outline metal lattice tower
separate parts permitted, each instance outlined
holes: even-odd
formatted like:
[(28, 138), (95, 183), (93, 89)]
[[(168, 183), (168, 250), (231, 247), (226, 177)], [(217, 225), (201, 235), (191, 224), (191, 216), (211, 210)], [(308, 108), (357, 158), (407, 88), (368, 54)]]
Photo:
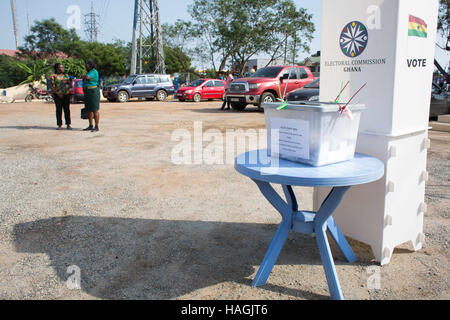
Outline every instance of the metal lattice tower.
[(92, 43), (97, 42), (97, 37), (99, 32), (98, 23), (97, 21), (99, 16), (94, 12), (94, 6), (92, 1), (91, 4), (91, 12), (88, 14), (84, 15), (84, 22), (85, 28), (84, 30), (88, 39), (89, 42)]
[(142, 73), (143, 71), (143, 63), (147, 64), (150, 59), (154, 63), (155, 67), (154, 73), (165, 74), (166, 72), (164, 57), (160, 19), (159, 10), (159, 0), (135, 0), (135, 7), (133, 29), (132, 45), (131, 74)]
[(15, 0), (11, 0), (10, 3), (11, 3), (11, 7), (13, 23), (13, 30), (15, 38), (16, 50), (18, 47), (18, 34), (17, 17)]

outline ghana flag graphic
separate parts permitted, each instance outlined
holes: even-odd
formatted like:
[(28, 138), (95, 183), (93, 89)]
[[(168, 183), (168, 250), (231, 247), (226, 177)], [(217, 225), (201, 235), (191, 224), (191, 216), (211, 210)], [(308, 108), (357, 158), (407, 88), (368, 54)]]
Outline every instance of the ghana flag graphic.
[(427, 25), (424, 20), (421, 19), (417, 17), (410, 15), (409, 18), (409, 36), (414, 36), (423, 38), (427, 38)]

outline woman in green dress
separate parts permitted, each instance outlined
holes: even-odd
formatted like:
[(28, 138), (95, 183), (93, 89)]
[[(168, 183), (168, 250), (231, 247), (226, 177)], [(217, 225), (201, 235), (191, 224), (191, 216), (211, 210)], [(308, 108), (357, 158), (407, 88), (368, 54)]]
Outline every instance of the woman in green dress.
[(56, 63), (54, 67), (55, 73), (50, 76), (50, 86), (53, 96), (56, 108), (56, 114), (58, 130), (62, 130), (62, 116), (63, 110), (65, 117), (65, 122), (68, 130), (71, 130), (70, 99), (69, 89), (71, 85), (71, 81), (69, 77), (65, 72), (64, 67), (61, 63)]
[[(90, 131), (94, 132), (99, 131), (99, 126), (100, 116), (99, 112), (100, 104), (100, 91), (98, 86), (99, 82), (99, 74), (95, 67), (95, 63), (91, 61), (86, 61), (85, 66), (88, 74), (82, 76), (83, 81), (84, 101), (86, 111), (88, 116), (89, 122), (89, 126), (83, 131)], [(93, 125), (93, 121), (95, 118), (95, 128)]]

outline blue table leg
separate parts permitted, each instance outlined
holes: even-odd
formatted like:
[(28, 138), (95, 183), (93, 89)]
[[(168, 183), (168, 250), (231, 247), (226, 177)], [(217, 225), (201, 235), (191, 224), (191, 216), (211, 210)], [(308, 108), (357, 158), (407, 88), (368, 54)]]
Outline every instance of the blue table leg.
[(270, 244), (263, 261), (252, 283), (252, 287), (264, 285), (266, 283), (275, 263), (292, 227), (293, 219), (293, 212), (292, 207), (296, 206), (295, 196), (293, 196), (292, 188), (288, 187), (284, 188), (285, 193), (288, 203), (284, 202), (278, 194), (269, 183), (256, 180), (253, 180), (257, 185), (262, 193), (266, 198), (280, 213), (282, 217), (282, 221), (275, 234)]
[(291, 229), (290, 225), (288, 221), (283, 221), (278, 228), (271, 242), (264, 258), (252, 283), (252, 287), (260, 286), (266, 284), (269, 276), (285, 242)]
[[(335, 187), (324, 202), (317, 213), (315, 220), (315, 225), (316, 237), (324, 269), (330, 292), (331, 298), (335, 300), (340, 300), (344, 299), (337, 275), (333, 259), (327, 237), (326, 232), (328, 227), (327, 222), (335, 210), (341, 202), (345, 194), (350, 187)], [(337, 230), (332, 227), (333, 231)]]
[(289, 206), (290, 206), (293, 212), (298, 211), (298, 206), (296, 198), (292, 188), (292, 186), (288, 186), (284, 185), (282, 187), (287, 201)]
[[(341, 202), (345, 194), (350, 187), (335, 187), (326, 198), (316, 215), (314, 221), (314, 228), (321, 258), (330, 292), (331, 298), (340, 300), (344, 299), (340, 286), (326, 233), (328, 229), (346, 259), (350, 262), (356, 261), (356, 257), (351, 248), (332, 217), (332, 215)], [(282, 217), (282, 221), (270, 243), (269, 247), (251, 286), (260, 286), (266, 283), (290, 231), (293, 227), (293, 216), (298, 210), (298, 205), (292, 187), (283, 185), (283, 190), (286, 198), (286, 202), (282, 199), (269, 183), (257, 180), (253, 180), (267, 200), (278, 210)]]
[(334, 220), (333, 217), (330, 217), (327, 222), (328, 231), (344, 256), (347, 261), (351, 263), (357, 261), (357, 258), (347, 241)]

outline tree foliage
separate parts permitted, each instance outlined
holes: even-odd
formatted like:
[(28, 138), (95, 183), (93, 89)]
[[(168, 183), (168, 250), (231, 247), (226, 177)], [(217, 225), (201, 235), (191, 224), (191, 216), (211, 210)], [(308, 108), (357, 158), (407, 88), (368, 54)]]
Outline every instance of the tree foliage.
[(177, 47), (173, 48), (167, 45), (164, 45), (164, 53), (166, 68), (166, 73), (172, 74), (183, 71), (185, 72), (189, 71), (193, 71), (193, 67), (191, 65), (191, 58), (184, 53), (181, 49)]
[[(62, 63), (69, 74), (79, 77), (84, 70), (84, 61), (88, 60), (92, 60), (97, 63), (97, 68), (102, 76), (122, 76), (130, 73), (131, 48), (131, 44), (123, 41), (117, 40), (115, 42), (106, 44), (97, 42), (91, 43), (80, 40), (75, 31), (76, 30), (66, 30), (53, 19), (35, 22), (31, 30), (31, 35), (26, 37), (24, 46), (20, 48), (22, 57), (37, 60), (45, 57), (55, 59), (59, 53), (65, 53), (69, 58), (56, 60)], [(164, 47), (166, 67), (168, 73), (192, 70), (191, 63), (191, 59), (179, 48), (166, 45)], [(155, 67), (153, 62), (149, 56), (143, 66), (143, 72), (153, 72)]]
[(31, 28), (31, 34), (25, 37), (25, 41), (23, 46), (19, 48), (22, 53), (22, 55), (35, 58), (45, 58), (50, 57), (62, 52), (66, 54), (70, 57), (76, 57), (82, 43), (75, 30), (76, 29), (66, 30), (53, 18), (45, 20), (37, 21)]
[(47, 84), (43, 80), (47, 75), (51, 69), (51, 68), (52, 67), (47, 64), (47, 60), (43, 59), (45, 60), (38, 60), (34, 62), (33, 63), (31, 67), (26, 64), (22, 62), (17, 62), (17, 66), (21, 69), (26, 72), (27, 76), (27, 78), (20, 83), (20, 85), (29, 83), (40, 82), (43, 84)]
[(0, 55), (0, 88), (8, 88), (16, 85), (23, 81), (27, 76), (27, 72), (20, 68), (17, 64), (18, 60), (15, 58), (4, 55)]
[(126, 68), (127, 64), (127, 60), (125, 56), (123, 56), (121, 52), (121, 48), (118, 48), (116, 44), (90, 43), (84, 42), (82, 45), (77, 57), (85, 61), (88, 60), (93, 60), (97, 64), (97, 68), (101, 75), (118, 76), (125, 75), (127, 72)]
[(53, 62), (56, 63), (61, 63), (64, 67), (65, 73), (74, 77), (79, 78), (83, 75), (86, 74), (85, 64), (83, 60), (71, 58), (66, 58), (68, 59), (58, 59)]
[(60, 61), (70, 69), (74, 67), (74, 74), (78, 75), (82, 68), (80, 61), (92, 60), (96, 62), (101, 75), (110, 76), (121, 76), (126, 74), (129, 60), (128, 52), (123, 42), (117, 41), (111, 44), (95, 43), (91, 43), (80, 40), (74, 29), (70, 30), (65, 29), (53, 19), (50, 19), (36, 22), (31, 29), (31, 34), (25, 38), (25, 43), (23, 47), (19, 48), (23, 57), (36, 60), (44, 58), (60, 58), (58, 55), (62, 53), (73, 59), (66, 62)]
[[(171, 42), (167, 43), (163, 40), (164, 44), (163, 47), (164, 57), (166, 69), (166, 73), (170, 74), (182, 72), (193, 72), (193, 69), (191, 65), (191, 58), (183, 51), (181, 47), (177, 46), (173, 46)], [(147, 56), (143, 58), (142, 73), (153, 73), (156, 69), (156, 60), (151, 56)], [(167, 28), (167, 25), (163, 25), (163, 32), (164, 38), (169, 38), (166, 36), (169, 31)], [(147, 39), (147, 44), (152, 42), (148, 39)], [(131, 49), (128, 56), (131, 57)], [(139, 65), (138, 68), (139, 71)]]
[(231, 58), (241, 73), (249, 59), (258, 54), (268, 54), (273, 60), (284, 56), (287, 63), (288, 51), (294, 60), (300, 50), (309, 51), (308, 45), (312, 39), (312, 35), (315, 27), (311, 21), (312, 16), (307, 13), (306, 9), (301, 8), (297, 9), (292, 0), (238, 0), (226, 1), (204, 0), (194, 0), (193, 4), (189, 6), (189, 12), (192, 18), (192, 22), (178, 21), (172, 26), (166, 26), (168, 36), (173, 45), (178, 46), (186, 53), (188, 40), (197, 41), (193, 48), (188, 49), (196, 57), (209, 60), (214, 69), (221, 71), (225, 68), (227, 63)]
[(162, 25), (162, 31), (164, 47), (165, 59), (168, 72), (175, 70), (174, 72), (182, 72), (196, 74), (197, 78), (201, 76), (200, 74), (196, 73), (192, 65), (193, 56), (198, 61), (198, 55), (197, 51), (202, 51), (201, 46), (200, 47), (196, 45), (194, 49), (193, 47), (188, 45), (195, 39), (191, 33), (192, 29), (192, 24), (178, 19), (173, 25), (165, 24)]

